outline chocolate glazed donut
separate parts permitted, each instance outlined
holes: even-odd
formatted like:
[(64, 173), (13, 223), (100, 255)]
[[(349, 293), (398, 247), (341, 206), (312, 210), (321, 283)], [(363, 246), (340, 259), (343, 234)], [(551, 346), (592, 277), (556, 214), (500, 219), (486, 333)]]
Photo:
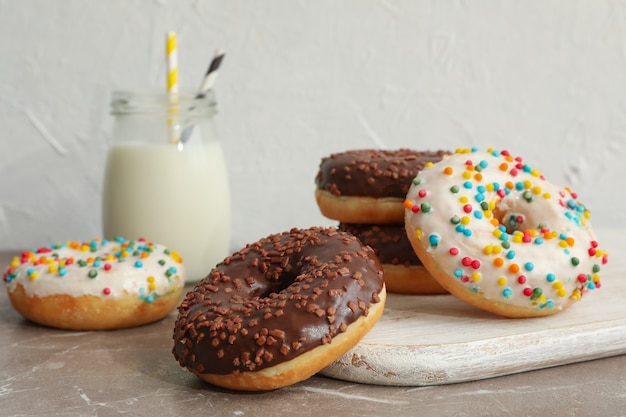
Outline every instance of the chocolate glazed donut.
[(271, 235), (238, 251), (219, 264), (186, 297), (179, 307), (179, 314), (175, 324), (173, 353), (181, 366), (186, 367), (203, 380), (222, 387), (241, 390), (267, 390), (289, 385), (309, 377), (345, 353), (365, 335), (382, 314), (386, 294), (381, 266), (371, 248), (362, 244), (356, 237), (333, 228), (313, 228), (305, 230), (294, 229), (284, 233)]
[(388, 150), (379, 150), (365, 149), (363, 150), (351, 150), (322, 158), (315, 180), (316, 186), (315, 197), (321, 212), (325, 217), (347, 223), (368, 223), (373, 224), (404, 223), (404, 211), (403, 202), (413, 179), (429, 162), (436, 163), (450, 153), (445, 151), (426, 151), (420, 152), (408, 149)]
[(444, 294), (448, 292), (431, 276), (415, 253), (406, 232), (404, 224), (383, 224), (379, 225), (340, 223), (338, 229), (354, 235), (364, 244), (372, 248), (380, 261), (384, 272), (386, 290), (391, 293), (416, 294)]

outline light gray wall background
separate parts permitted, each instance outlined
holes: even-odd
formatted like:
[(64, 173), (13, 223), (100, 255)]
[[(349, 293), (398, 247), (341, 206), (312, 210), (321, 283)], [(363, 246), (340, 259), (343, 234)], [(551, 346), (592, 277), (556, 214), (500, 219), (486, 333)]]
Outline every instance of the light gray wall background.
[(313, 196), (315, 175), (322, 156), (352, 148), (374, 147), (427, 149), (475, 146), (505, 148), (524, 157), (558, 185), (570, 185), (591, 210), (595, 227), (624, 226), (626, 198), (622, 188), (626, 142), (626, 1), (407, 0), (225, 1), (123, 0), (0, 0), (0, 249), (30, 248), (57, 241), (100, 237), (100, 196), (104, 162), (112, 121), (108, 109), (112, 89), (164, 89), (164, 31), (178, 30), (181, 88), (195, 90), (215, 48), (228, 52), (216, 88), (220, 110), (217, 121), (228, 161), (233, 197), (233, 247), (297, 226), (335, 224), (320, 215)]

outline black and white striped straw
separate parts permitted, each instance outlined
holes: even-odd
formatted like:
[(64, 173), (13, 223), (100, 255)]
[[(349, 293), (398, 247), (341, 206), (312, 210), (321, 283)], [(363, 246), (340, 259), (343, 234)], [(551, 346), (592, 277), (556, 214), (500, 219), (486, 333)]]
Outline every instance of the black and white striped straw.
[[(217, 50), (212, 59), (204, 77), (195, 98), (198, 99), (204, 98), (205, 95), (213, 86), (217, 77), (219, 68), (225, 55), (224, 50)], [(184, 129), (181, 135), (180, 141), (184, 143), (188, 141), (193, 131), (194, 125), (190, 125)]]
[(225, 54), (223, 50), (218, 50), (215, 54), (204, 77), (199, 89), (198, 93), (196, 97), (199, 98), (203, 97), (206, 92), (212, 88), (214, 84), (218, 74), (218, 70), (221, 65), (223, 59)]

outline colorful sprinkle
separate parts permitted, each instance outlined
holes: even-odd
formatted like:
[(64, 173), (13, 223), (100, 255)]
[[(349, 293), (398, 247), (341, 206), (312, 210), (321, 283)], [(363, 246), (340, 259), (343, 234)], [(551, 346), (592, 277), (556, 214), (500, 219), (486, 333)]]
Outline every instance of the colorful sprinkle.
[[(110, 296), (116, 292), (114, 285), (121, 285), (114, 276), (108, 274), (106, 278), (99, 278), (102, 271), (109, 271), (116, 269), (115, 265), (124, 263), (126, 258), (132, 259), (130, 266), (142, 267), (147, 262), (154, 262), (150, 265), (158, 266), (168, 278), (167, 281), (168, 289), (180, 280), (174, 278), (178, 273), (176, 266), (181, 259), (177, 252), (166, 250), (169, 260), (169, 267), (167, 260), (158, 258), (151, 261), (155, 249), (155, 245), (144, 240), (132, 241), (127, 241), (122, 238), (117, 238), (111, 241), (96, 239), (85, 242), (70, 241), (57, 243), (31, 251), (25, 251), (19, 256), (14, 257), (3, 276), (3, 282), (12, 285), (19, 279), (27, 279), (31, 281), (55, 280), (66, 279), (64, 286), (78, 279), (84, 279), (94, 284), (86, 284), (87, 289), (92, 288), (91, 295)], [(147, 289), (152, 293), (147, 295), (138, 294), (139, 298), (147, 302), (153, 301), (159, 297), (157, 280), (154, 276), (146, 277), (147, 283)], [(76, 270), (87, 268), (79, 274), (74, 274), (69, 277), (72, 264)], [(97, 286), (106, 281), (107, 286)]]

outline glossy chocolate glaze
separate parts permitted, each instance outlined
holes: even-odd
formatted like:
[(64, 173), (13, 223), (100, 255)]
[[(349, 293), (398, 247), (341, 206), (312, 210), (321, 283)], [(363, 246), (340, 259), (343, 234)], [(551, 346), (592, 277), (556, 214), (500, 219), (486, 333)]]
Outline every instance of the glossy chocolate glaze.
[(416, 265), (422, 265), (414, 250), (407, 236), (404, 224), (383, 224), (379, 225), (367, 224), (360, 224), (340, 223), (338, 229), (355, 235), (362, 243), (371, 247), (374, 251), (382, 264), (403, 265), (407, 266)]
[(289, 360), (318, 346), (329, 343), (335, 335), (345, 331), (349, 325), (368, 312), (371, 304), (380, 302), (379, 295), (383, 287), (383, 274), (379, 261), (370, 247), (362, 245), (356, 237), (333, 228), (312, 228), (304, 230), (294, 229), (288, 232), (269, 236), (235, 253), (216, 266), (206, 278), (197, 284), (181, 303), (173, 334), (174, 344), (173, 353), (180, 365), (204, 374), (227, 374), (262, 370)]
[(327, 191), (336, 196), (367, 196), (376, 198), (389, 197), (405, 198), (412, 181), (428, 162), (436, 163), (451, 152), (444, 151), (430, 151), (422, 152), (406, 149), (401, 149), (392, 151), (364, 149), (366, 150), (352, 150), (341, 153), (336, 153), (322, 159), (315, 181), (318, 189)]

